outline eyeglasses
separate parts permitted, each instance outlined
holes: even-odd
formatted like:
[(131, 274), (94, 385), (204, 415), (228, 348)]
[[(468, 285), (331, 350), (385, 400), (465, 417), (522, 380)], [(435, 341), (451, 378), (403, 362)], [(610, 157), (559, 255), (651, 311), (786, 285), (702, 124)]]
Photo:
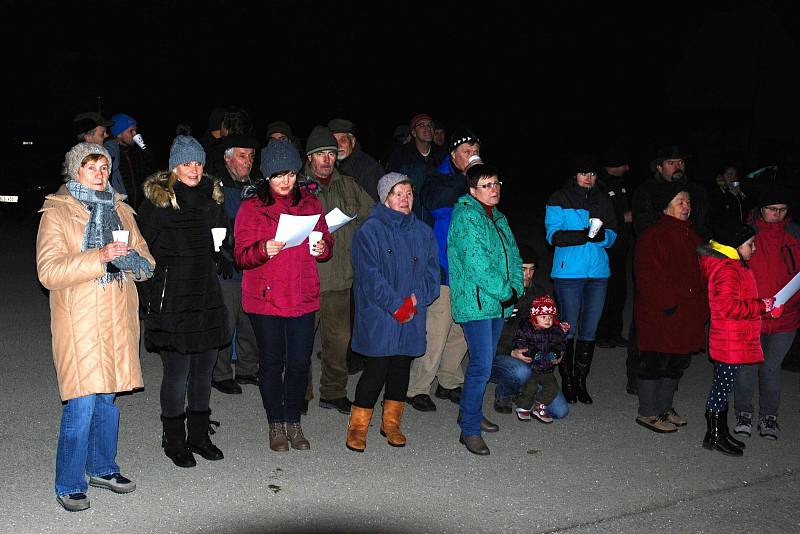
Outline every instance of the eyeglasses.
[(498, 181), (496, 182), (492, 182), (479, 185), (476, 185), (477, 188), (481, 188), (487, 190), (498, 188), (498, 189), (502, 187), (503, 183), (502, 181)]
[(773, 213), (783, 213), (787, 212), (788, 208), (786, 207), (780, 207), (766, 206), (763, 208)]

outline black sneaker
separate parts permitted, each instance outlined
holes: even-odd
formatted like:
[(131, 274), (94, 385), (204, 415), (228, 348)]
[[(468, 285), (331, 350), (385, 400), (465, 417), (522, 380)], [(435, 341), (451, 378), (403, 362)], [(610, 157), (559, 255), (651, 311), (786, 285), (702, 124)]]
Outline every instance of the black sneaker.
[(90, 476), (89, 481), (89, 485), (108, 489), (115, 493), (122, 494), (133, 492), (136, 488), (136, 484), (130, 480), (118, 473), (113, 474), (100, 477)]
[(436, 406), (431, 399), (429, 395), (424, 394), (420, 394), (406, 399), (406, 402), (410, 404), (414, 408), (419, 411), (425, 412), (429, 412), (436, 411)]
[(85, 493), (72, 493), (74, 494), (62, 495), (57, 495), (56, 498), (58, 503), (67, 511), (72, 512), (82, 511), (90, 508), (90, 502)]
[(320, 398), (319, 403), (319, 407), (327, 409), (335, 409), (343, 414), (351, 414), (351, 402), (345, 397), (335, 399), (324, 399)]
[(454, 403), (459, 404), (462, 390), (462, 387), (458, 387), (450, 389), (445, 388), (439, 385), (438, 384), (435, 393), (435, 397), (442, 399), (449, 400)]

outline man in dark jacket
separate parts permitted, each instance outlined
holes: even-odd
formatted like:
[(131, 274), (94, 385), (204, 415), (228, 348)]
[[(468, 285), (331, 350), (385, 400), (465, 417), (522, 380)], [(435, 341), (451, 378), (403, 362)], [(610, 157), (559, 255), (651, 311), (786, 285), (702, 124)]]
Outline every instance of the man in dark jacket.
[[(111, 179), (112, 187), (118, 192), (127, 195), (126, 202), (136, 209), (145, 198), (142, 187), (146, 178), (156, 171), (150, 151), (137, 143), (135, 139), (138, 125), (136, 120), (131, 116), (121, 113), (112, 116), (113, 125), (111, 126), (110, 131), (114, 139), (106, 141), (104, 145), (112, 157), (112, 175)], [(141, 137), (137, 138), (141, 141)]]
[[(397, 148), (390, 156), (385, 169), (390, 172), (398, 172), (410, 177), (413, 182), (415, 191), (421, 191), (428, 176), (434, 173), (437, 167), (445, 157), (445, 153), (433, 143), (433, 129), (434, 123), (432, 117), (426, 114), (417, 114), (411, 120), (409, 124), (412, 141)], [(423, 203), (415, 203), (413, 209), (418, 218), (431, 225), (431, 220), (423, 207)]]
[(598, 176), (598, 187), (608, 195), (614, 207), (618, 228), (617, 238), (612, 246), (606, 250), (609, 257), (610, 274), (603, 313), (597, 328), (596, 338), (598, 347), (609, 348), (627, 345), (627, 340), (622, 336), (623, 316), (627, 294), (627, 258), (633, 242), (631, 227), (632, 216), (624, 176), (629, 169), (629, 156), (622, 147), (611, 147), (604, 152), (601, 171)]
[(327, 126), (336, 139), (338, 144), (337, 167), (342, 174), (352, 176), (374, 200), (378, 201), (377, 183), (385, 173), (383, 167), (370, 155), (363, 151), (355, 135), (355, 125), (349, 120), (339, 118), (330, 120)]
[[(254, 157), (259, 143), (251, 136), (234, 134), (225, 137), (222, 145), (225, 167), (217, 177), (221, 180), (225, 201), (223, 205), (227, 219), (227, 232), (218, 261), (218, 270), (223, 298), (227, 309), (228, 323), (235, 331), (232, 343), (220, 349), (212, 376), (212, 386), (221, 392), (227, 394), (238, 394), (242, 392), (240, 384), (249, 384), (258, 385), (258, 371), (259, 357), (255, 336), (249, 319), (242, 309), (242, 292), (241, 288), (242, 274), (233, 261), (235, 219), (241, 203), (243, 189), (258, 179), (259, 170), (253, 170)], [(236, 366), (235, 381), (232, 362), (235, 345)]]

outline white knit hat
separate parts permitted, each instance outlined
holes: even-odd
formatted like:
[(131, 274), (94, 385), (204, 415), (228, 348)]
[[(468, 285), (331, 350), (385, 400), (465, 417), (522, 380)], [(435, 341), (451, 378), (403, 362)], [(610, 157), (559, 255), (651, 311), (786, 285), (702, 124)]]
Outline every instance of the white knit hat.
[(78, 172), (84, 159), (90, 155), (101, 155), (107, 159), (109, 173), (112, 165), (112, 159), (108, 151), (102, 146), (96, 143), (82, 142), (72, 147), (66, 154), (63, 169), (63, 173), (67, 178), (77, 180)]

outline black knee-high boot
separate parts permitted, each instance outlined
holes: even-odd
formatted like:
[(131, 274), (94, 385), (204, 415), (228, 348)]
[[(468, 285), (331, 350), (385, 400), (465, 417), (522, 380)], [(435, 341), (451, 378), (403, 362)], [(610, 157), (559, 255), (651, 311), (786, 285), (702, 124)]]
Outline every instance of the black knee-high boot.
[(724, 426), (726, 425), (727, 412), (712, 412), (707, 410), (705, 414), (707, 425), (707, 431), (704, 437), (703, 443), (703, 447), (708, 450), (717, 450), (729, 456), (743, 456), (743, 450), (735, 446), (726, 439)]
[(211, 441), (209, 437), (210, 427), (211, 423), (210, 418), (211, 410), (207, 411), (187, 411), (187, 428), (188, 432), (187, 443), (189, 450), (198, 454), (207, 460), (213, 461), (220, 460), (224, 458), (222, 451), (215, 446)]
[(575, 387), (574, 362), (574, 339), (566, 339), (566, 349), (561, 361), (558, 365), (559, 372), (562, 380), (562, 389), (565, 399), (569, 403), (574, 403), (577, 401)]
[(588, 392), (586, 386), (586, 380), (589, 373), (593, 357), (595, 345), (595, 341), (589, 341), (577, 340), (575, 348), (575, 363), (576, 393), (578, 401), (585, 404), (592, 404), (593, 401)]
[(169, 417), (161, 416), (163, 428), (162, 441), (162, 445), (165, 455), (171, 459), (177, 466), (187, 468), (196, 466), (196, 462), (192, 453), (189, 449), (186, 442), (186, 416), (184, 412), (179, 415), (174, 417)]

